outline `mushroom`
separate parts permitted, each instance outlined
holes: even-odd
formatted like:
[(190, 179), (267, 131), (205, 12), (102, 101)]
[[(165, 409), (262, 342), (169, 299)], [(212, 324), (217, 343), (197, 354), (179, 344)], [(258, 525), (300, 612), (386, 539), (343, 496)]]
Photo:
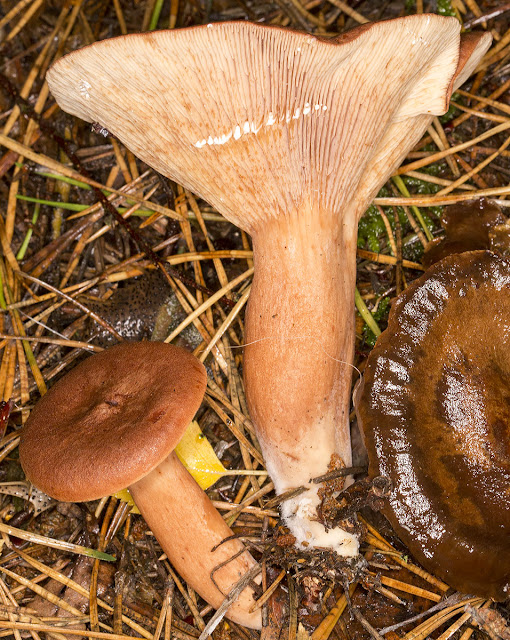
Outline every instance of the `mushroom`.
[(382, 475), (391, 479), (393, 487), (384, 512), (399, 536), (422, 565), (459, 591), (503, 601), (510, 595), (510, 261), (488, 251), (476, 251), (449, 256), (433, 266), (400, 295), (390, 313), (388, 327), (379, 338), (368, 359), (363, 380), (355, 394), (356, 409), (370, 458), (369, 473), (371, 477)]
[(309, 480), (326, 472), (330, 463), (350, 466), (349, 408), (354, 334), (354, 306), (357, 222), (373, 197), (425, 131), (433, 115), (446, 112), (451, 91), (468, 77), (490, 44), (490, 34), (461, 34), (457, 19), (425, 14), (362, 26), (331, 40), (285, 29), (240, 22), (211, 24), (182, 30), (130, 35), (96, 43), (57, 61), (48, 72), (49, 87), (63, 110), (107, 128), (144, 162), (207, 200), (224, 216), (251, 234), (253, 241), (255, 272), (246, 318), (245, 379), (248, 403), (269, 472), (278, 494), (303, 484), (309, 491), (284, 503), (282, 513), (298, 544), (330, 547), (349, 557), (358, 553), (358, 538), (340, 529), (327, 531), (317, 518), (318, 486)]
[[(140, 511), (176, 570), (209, 603), (217, 609), (237, 582), (257, 564), (238, 539), (231, 539), (232, 532), (206, 495), (178, 459), (173, 450), (201, 403), (206, 384), (205, 367), (183, 348), (156, 342), (118, 344), (86, 359), (59, 380), (35, 406), (22, 431), (19, 449), (21, 463), (28, 479), (36, 486), (58, 500), (75, 502), (94, 500), (128, 487)], [(249, 612), (254, 603), (252, 588), (245, 588), (227, 611), (227, 617), (247, 627), (261, 628), (260, 611)]]
[[(493, 249), (492, 235), (497, 234), (496, 229), (504, 229), (505, 217), (497, 204), (484, 198), (472, 200), (454, 204), (445, 208), (441, 218), (441, 224), (445, 231), (445, 237), (434, 240), (427, 245), (423, 260), (423, 264), (428, 267), (450, 254), (483, 249)], [(504, 234), (500, 233), (500, 237), (504, 237)]]

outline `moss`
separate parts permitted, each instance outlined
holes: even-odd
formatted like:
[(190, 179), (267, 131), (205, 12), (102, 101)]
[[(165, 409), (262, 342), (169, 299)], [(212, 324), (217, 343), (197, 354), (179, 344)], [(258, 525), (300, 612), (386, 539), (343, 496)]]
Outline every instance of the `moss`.
[(423, 195), (434, 194), (438, 192), (442, 187), (439, 185), (423, 180), (413, 177), (406, 176), (402, 176), (403, 181), (408, 188), (410, 192), (416, 195)]
[(367, 247), (372, 251), (378, 253), (380, 250), (380, 238), (386, 233), (384, 224), (376, 206), (372, 205), (371, 204), (360, 220), (358, 227), (358, 247), (362, 248)]
[(446, 16), (451, 16), (455, 17), (457, 15), (451, 4), (451, 0), (437, 0), (437, 11), (439, 15)]
[[(390, 307), (390, 297), (384, 297), (379, 302), (377, 309), (371, 314), (379, 326), (381, 326), (381, 324), (386, 325)], [(365, 324), (363, 331), (363, 337), (365, 344), (371, 348), (373, 348), (377, 339), (375, 335), (369, 327)]]
[[(446, 161), (442, 160), (435, 163), (421, 168), (420, 172), (433, 176), (439, 176), (446, 171), (447, 167)], [(437, 152), (437, 148), (434, 148), (434, 152)]]
[[(446, 124), (458, 116), (460, 112), (458, 108), (454, 105), (450, 105), (448, 111), (443, 115), (438, 117), (441, 124)], [(451, 99), (453, 102), (458, 101), (458, 95), (454, 94)]]

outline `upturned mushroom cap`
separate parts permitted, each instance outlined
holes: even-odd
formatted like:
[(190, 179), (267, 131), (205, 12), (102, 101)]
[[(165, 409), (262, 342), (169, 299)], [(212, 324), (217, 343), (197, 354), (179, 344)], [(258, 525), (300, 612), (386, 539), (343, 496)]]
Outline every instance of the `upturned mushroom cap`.
[(436, 264), (398, 298), (390, 314), (388, 328), (381, 336), (369, 357), (362, 384), (356, 394), (356, 408), (369, 454), (371, 476), (385, 475), (391, 479), (394, 487), (384, 512), (413, 555), (427, 568), (458, 590), (500, 600), (510, 597), (510, 262), (484, 250), (451, 256)]
[(49, 495), (62, 501), (87, 501), (99, 498), (127, 487), (146, 475), (166, 458), (176, 446), (189, 423), (200, 406), (206, 388), (206, 375), (204, 366), (185, 349), (159, 342), (122, 343), (87, 358), (56, 383), (35, 406), (22, 431), (19, 449), (21, 463), (28, 479)]
[[(235, 223), (251, 232), (270, 217), (298, 212), (303, 205), (337, 213), (353, 201), (356, 191), (373, 193), (407, 151), (409, 131), (391, 127), (408, 119), (445, 113), (453, 86), (465, 80), (491, 42), (490, 34), (469, 35), (460, 40), (459, 21), (431, 14), (407, 17), (362, 26), (335, 39), (327, 40), (281, 28), (238, 22), (217, 23), (187, 29), (128, 35), (95, 43), (58, 60), (47, 73), (48, 84), (59, 105), (67, 112), (105, 127), (146, 163), (204, 198)], [(369, 183), (363, 182), (367, 167), (371, 167)]]

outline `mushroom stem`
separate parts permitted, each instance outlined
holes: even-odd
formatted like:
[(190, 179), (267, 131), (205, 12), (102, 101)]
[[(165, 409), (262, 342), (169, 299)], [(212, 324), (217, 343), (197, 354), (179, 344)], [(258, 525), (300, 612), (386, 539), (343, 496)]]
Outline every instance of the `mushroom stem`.
[[(234, 539), (221, 544), (223, 540), (232, 536), (232, 532), (206, 495), (178, 459), (175, 453), (171, 453), (162, 463), (147, 475), (129, 487), (130, 491), (137, 506), (172, 564), (184, 580), (205, 600), (215, 608), (219, 607), (226, 596), (236, 584), (256, 563), (240, 540)], [(257, 629), (261, 627), (260, 609), (252, 613), (248, 612), (254, 603), (253, 591), (249, 587), (244, 589), (228, 610), (227, 617), (244, 626)], [(223, 563), (227, 563), (219, 569), (214, 570)]]
[(279, 494), (304, 484), (310, 490), (293, 501), (284, 504), (283, 513), (297, 542), (335, 548), (341, 555), (356, 555), (358, 548), (356, 538), (339, 529), (326, 532), (323, 526), (314, 520), (319, 502), (317, 486), (309, 484), (310, 478), (324, 474), (334, 454), (340, 456), (342, 467), (351, 465), (349, 410), (353, 349), (356, 233), (357, 211), (347, 211), (340, 217), (337, 212), (315, 211), (310, 208), (273, 220), (269, 229), (267, 224), (263, 233), (253, 233), (255, 273), (246, 320), (245, 378), (248, 401), (269, 472)]

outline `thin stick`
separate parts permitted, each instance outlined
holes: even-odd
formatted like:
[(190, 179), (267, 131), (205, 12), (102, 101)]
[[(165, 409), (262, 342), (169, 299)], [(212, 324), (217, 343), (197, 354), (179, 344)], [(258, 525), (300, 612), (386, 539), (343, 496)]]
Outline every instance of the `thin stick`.
[(286, 574), (286, 571), (283, 569), (271, 585), (265, 590), (263, 594), (252, 606), (249, 611), (251, 613), (260, 608), (267, 602), (276, 589), (279, 583), (282, 581)]
[(80, 341), (68, 340), (52, 338), (21, 336), (0, 333), (0, 339), (14, 340), (57, 345), (66, 347), (79, 348), (95, 352), (100, 352), (104, 350), (104, 348)]

